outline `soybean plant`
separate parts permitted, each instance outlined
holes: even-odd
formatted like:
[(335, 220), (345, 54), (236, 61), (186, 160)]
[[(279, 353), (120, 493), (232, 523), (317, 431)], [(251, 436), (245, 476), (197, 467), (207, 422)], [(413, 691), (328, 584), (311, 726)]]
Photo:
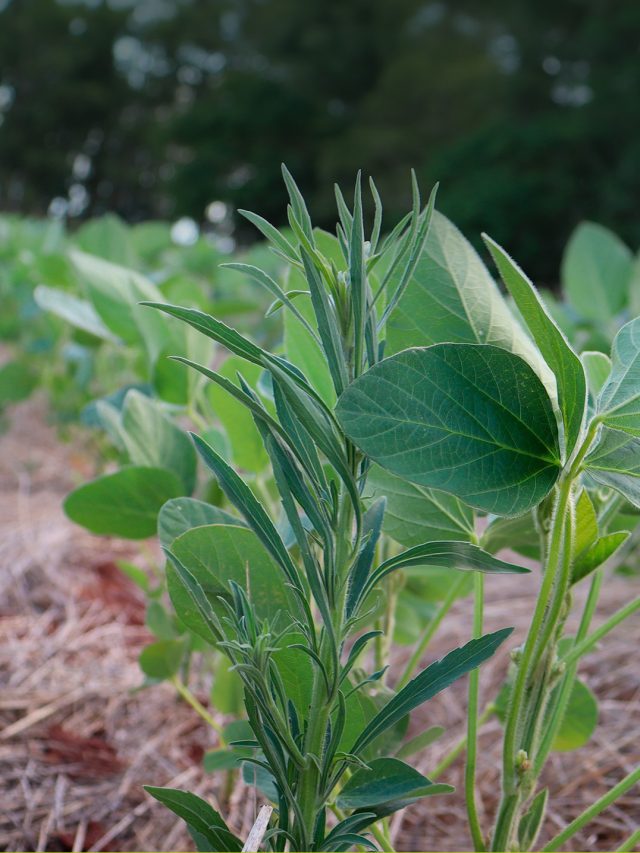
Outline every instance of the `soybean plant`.
[[(601, 370), (594, 370), (593, 353), (578, 357), (546, 309), (533, 285), (503, 249), (486, 236), (487, 247), (529, 333), (520, 330), (520, 340), (535, 343), (535, 358), (482, 335), (491, 323), (484, 323), (476, 340), (444, 342), (391, 355), (354, 380), (341, 396), (335, 413), (347, 436), (362, 453), (392, 473), (433, 489), (445, 490), (490, 517), (489, 528), (518, 550), (518, 535), (532, 519), (539, 534), (543, 574), (525, 645), (514, 651), (510, 677), (498, 705), (504, 724), (501, 801), (491, 836), (480, 825), (475, 787), (477, 715), (477, 680), (473, 675), (468, 729), (466, 791), (470, 828), (475, 850), (530, 850), (542, 828), (548, 791), (537, 784), (576, 691), (578, 662), (604, 635), (640, 607), (637, 597), (590, 634), (590, 628), (603, 578), (602, 567), (629, 535), (623, 530), (607, 528), (624, 505), (640, 506), (640, 317), (622, 326), (613, 343), (610, 365), (605, 355), (596, 360)], [(640, 769), (634, 769), (609, 793), (569, 824), (542, 849), (556, 850), (587, 822), (640, 779)], [(566, 635), (565, 626), (572, 607), (574, 586), (589, 576), (591, 585), (575, 636)], [(491, 306), (467, 303), (478, 316), (492, 313)], [(482, 626), (482, 594), (476, 598), (476, 629)], [(415, 312), (410, 322), (419, 323), (422, 316)]]

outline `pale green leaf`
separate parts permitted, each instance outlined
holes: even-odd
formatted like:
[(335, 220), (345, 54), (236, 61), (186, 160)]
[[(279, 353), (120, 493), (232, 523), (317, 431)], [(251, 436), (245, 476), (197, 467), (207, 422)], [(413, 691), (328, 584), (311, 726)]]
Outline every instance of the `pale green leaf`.
[(555, 379), (539, 353), (515, 318), (476, 251), (455, 226), (438, 211), (434, 211), (425, 248), (406, 291), (387, 322), (387, 355), (409, 347), (422, 346), (443, 342), (496, 344), (521, 356), (532, 365), (550, 394), (555, 394)]
[(562, 262), (562, 284), (568, 300), (580, 315), (597, 323), (605, 323), (624, 308), (627, 298), (629, 281), (632, 273), (632, 254), (626, 245), (611, 231), (595, 223), (583, 222), (574, 231), (566, 247)]
[(157, 517), (161, 507), (168, 500), (183, 494), (184, 487), (175, 473), (164, 468), (132, 466), (101, 477), (78, 488), (69, 494), (64, 503), (64, 511), (71, 520), (97, 534), (117, 536), (129, 539), (143, 539), (154, 535), (156, 531)]
[(386, 497), (387, 502), (383, 523), (384, 532), (400, 544), (410, 547), (432, 540), (462, 540), (471, 541), (474, 537), (474, 511), (452, 495), (410, 482), (385, 470), (377, 465), (373, 465), (368, 475), (363, 495), (366, 504), (372, 503), (380, 497)]
[(640, 507), (640, 438), (618, 430), (603, 427), (599, 440), (595, 448), (585, 459), (585, 469), (594, 480), (603, 485), (618, 491), (631, 503), (636, 507)]
[(611, 370), (611, 360), (606, 354), (598, 351), (584, 351), (580, 356), (585, 369), (589, 391), (591, 398), (595, 401), (608, 378)]
[(72, 294), (56, 288), (40, 285), (34, 290), (34, 299), (43, 310), (48, 311), (74, 326), (100, 339), (112, 342), (116, 342), (120, 339), (108, 329), (95, 310), (91, 302), (79, 298)]
[(635, 435), (640, 435), (640, 318), (636, 318), (622, 327), (614, 339), (612, 350), (612, 366), (610, 376), (603, 386), (597, 401), (598, 416), (611, 427), (625, 431)]
[(501, 247), (487, 236), (483, 236), (500, 274), (543, 357), (555, 375), (557, 387), (558, 400), (565, 432), (565, 452), (567, 456), (571, 453), (581, 432), (587, 405), (587, 389), (585, 373), (582, 363), (549, 313), (534, 286), (519, 267)]
[(196, 454), (189, 437), (162, 412), (157, 402), (135, 390), (130, 390), (126, 396), (122, 415), (121, 432), (130, 460), (132, 464), (166, 468), (174, 472), (182, 481), (185, 493), (189, 494), (194, 490), (196, 474)]

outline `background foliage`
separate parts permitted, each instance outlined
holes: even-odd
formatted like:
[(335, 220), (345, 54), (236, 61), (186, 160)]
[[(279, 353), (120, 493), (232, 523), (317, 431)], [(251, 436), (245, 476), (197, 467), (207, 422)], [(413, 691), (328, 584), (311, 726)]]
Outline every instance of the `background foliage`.
[[(407, 207), (407, 169), (416, 166), (422, 186), (441, 180), (440, 208), (475, 240), (482, 229), (511, 249), (535, 280), (555, 284), (562, 246), (578, 220), (594, 217), (635, 247), (640, 241), (635, 205), (640, 187), (640, 114), (633, 106), (640, 84), (637, 37), (640, 7), (634, 0), (604, 0), (447, 2), (364, 0), (96, 0), (0, 0), (0, 208), (23, 213), (45, 213), (49, 207), (77, 218), (113, 210), (131, 221), (189, 215), (200, 221), (212, 199), (254, 210), (280, 224), (285, 201), (278, 166), (284, 160), (295, 173), (319, 225), (330, 224), (333, 180), (349, 180), (358, 167), (375, 175), (391, 219)], [(249, 227), (239, 238), (253, 239)]]

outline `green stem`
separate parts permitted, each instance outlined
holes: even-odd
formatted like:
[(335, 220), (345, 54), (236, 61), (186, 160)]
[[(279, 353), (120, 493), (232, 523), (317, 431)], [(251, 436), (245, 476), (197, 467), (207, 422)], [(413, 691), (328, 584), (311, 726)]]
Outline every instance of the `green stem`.
[(462, 573), (457, 582), (451, 584), (449, 590), (438, 611), (427, 627), (413, 653), (403, 673), (396, 686), (397, 691), (401, 689), (409, 682), (420, 663), (423, 655), (428, 645), (438, 629), (444, 618), (451, 608), (457, 597), (463, 585), (466, 581), (466, 576)]
[[(486, 850), (477, 810), (475, 791), (475, 781), (477, 756), (478, 711), (479, 697), (479, 672), (477, 668), (470, 673), (469, 684), (467, 735), (467, 756), (465, 770), (465, 797), (470, 831), (475, 850), (481, 852)], [(474, 607), (473, 638), (481, 638), (483, 627), (484, 595), (483, 574), (476, 571), (474, 578)]]
[(224, 738), (223, 726), (214, 719), (184, 683), (175, 675), (171, 681), (179, 695), (185, 700), (208, 725), (212, 727), (217, 734), (222, 747), (226, 747), (226, 742)]
[(519, 785), (523, 768), (518, 766), (518, 755), (524, 726), (531, 728), (531, 718), (526, 705), (527, 694), (531, 694), (538, 705), (545, 697), (539, 689), (530, 693), (534, 674), (537, 669), (540, 653), (539, 641), (542, 633), (549, 634), (555, 626), (550, 627), (547, 618), (549, 610), (555, 610), (552, 599), (565, 558), (565, 517), (571, 501), (572, 479), (568, 477), (561, 480), (554, 510), (550, 539), (542, 582), (528, 634), (516, 673), (505, 724), (503, 760), (502, 798), (495, 824), (492, 849), (502, 851), (510, 849), (514, 825), (520, 809), (522, 792)]
[(580, 642), (573, 646), (562, 659), (565, 665), (569, 666), (586, 654), (607, 634), (628, 617), (640, 609), (640, 595), (626, 605), (617, 611), (598, 628)]
[[(534, 776), (537, 778), (541, 771), (551, 750), (558, 730), (563, 721), (573, 688), (577, 672), (577, 661), (567, 668), (551, 713), (540, 745), (536, 751), (534, 763)], [(597, 570), (593, 576), (574, 644), (583, 640), (587, 633), (596, 608), (603, 577), (601, 570)]]
[(639, 766), (577, 817), (563, 830), (559, 833), (542, 849), (542, 853), (551, 853), (559, 848), (577, 832), (610, 805), (619, 797), (624, 794), (640, 780), (640, 766)]
[(626, 853), (629, 851), (633, 851), (640, 843), (640, 827), (630, 835), (621, 846), (618, 847), (616, 853)]
[(542, 629), (546, 611), (549, 603), (557, 570), (561, 556), (564, 528), (564, 518), (570, 497), (571, 483), (566, 479), (561, 485), (556, 505), (550, 543), (541, 587), (527, 638), (518, 667), (505, 728), (503, 762), (503, 789), (508, 796), (514, 794), (517, 786), (516, 757), (519, 728), (523, 701), (535, 648)]

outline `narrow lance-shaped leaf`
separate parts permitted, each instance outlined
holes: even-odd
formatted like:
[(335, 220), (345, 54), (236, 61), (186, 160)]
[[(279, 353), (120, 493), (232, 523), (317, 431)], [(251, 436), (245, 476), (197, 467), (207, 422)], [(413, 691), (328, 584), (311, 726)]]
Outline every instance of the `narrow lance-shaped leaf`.
[(371, 574), (367, 587), (371, 588), (392, 571), (413, 566), (435, 567), (446, 569), (468, 571), (478, 571), (486, 573), (504, 573), (527, 574), (530, 569), (498, 559), (475, 544), (460, 541), (444, 542), (431, 542), (413, 547), (385, 561)]
[(349, 249), (349, 275), (354, 335), (354, 362), (356, 376), (361, 372), (364, 352), (364, 338), (367, 303), (366, 280), (364, 262), (364, 233), (361, 186), (361, 175), (359, 171), (356, 181), (354, 197), (354, 207)]
[(198, 451), (207, 465), (217, 477), (221, 487), (229, 499), (243, 515), (246, 521), (279, 564), (296, 589), (301, 590), (302, 586), (297, 570), (276, 529), (263, 507), (255, 497), (249, 488), (228, 464), (200, 437), (192, 433), (192, 438)]
[(205, 801), (194, 794), (176, 789), (144, 786), (146, 791), (181, 818), (192, 828), (209, 842), (212, 850), (229, 851), (241, 851), (243, 842), (231, 833), (221, 815)]
[(312, 301), (322, 345), (327, 361), (336, 393), (340, 394), (348, 382), (347, 369), (338, 327), (335, 311), (330, 303), (329, 296), (322, 280), (306, 251), (301, 248), (301, 253), (306, 277), (308, 282)]
[(519, 515), (536, 505), (549, 493), (559, 475), (560, 467), (557, 427), (551, 403), (539, 378), (524, 360), (505, 350), (488, 345), (440, 344), (431, 347), (407, 350), (379, 363), (350, 385), (338, 402), (336, 414), (347, 435), (362, 451), (383, 467), (408, 480), (451, 493), (479, 509), (502, 515)]
[(367, 725), (350, 750), (351, 754), (358, 754), (379, 735), (392, 726), (404, 716), (492, 656), (500, 645), (512, 632), (513, 628), (507, 628), (471, 641), (464, 646), (449, 653), (442, 659), (430, 665), (411, 681), (385, 705)]
[(380, 497), (372, 505), (363, 517), (363, 538), (367, 537), (350, 571), (348, 581), (348, 589), (345, 606), (345, 613), (348, 619), (353, 613), (358, 602), (362, 597), (373, 561), (377, 544), (379, 539), (387, 501), (384, 497)]
[(587, 387), (584, 369), (582, 363), (549, 313), (535, 288), (520, 268), (506, 252), (486, 234), (482, 236), (495, 262), (502, 279), (512, 296), (546, 362), (552, 370), (556, 378), (559, 404), (564, 425), (566, 452), (567, 456), (571, 453), (581, 432), (586, 411)]
[[(221, 265), (221, 268), (229, 269), (244, 273), (252, 278), (272, 294), (281, 304), (286, 306), (297, 318), (304, 326), (317, 343), (320, 343), (319, 338), (304, 316), (299, 310), (290, 297), (268, 274), (259, 268), (252, 265), (241, 263), (229, 263)], [(306, 291), (295, 292), (295, 294), (303, 293)]]

